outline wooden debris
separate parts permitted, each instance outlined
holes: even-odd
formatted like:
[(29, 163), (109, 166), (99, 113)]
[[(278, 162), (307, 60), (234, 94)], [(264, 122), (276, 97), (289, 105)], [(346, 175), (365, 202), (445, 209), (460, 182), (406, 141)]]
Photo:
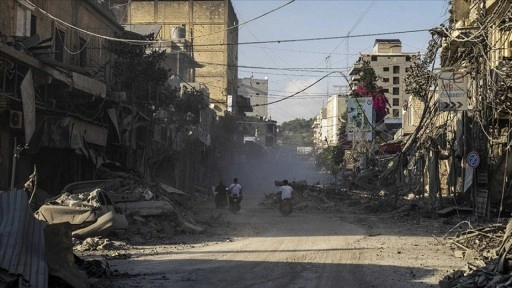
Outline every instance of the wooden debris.
[(510, 261), (512, 258), (510, 251), (512, 247), (512, 221), (507, 226), (496, 224), (474, 229), (469, 229), (450, 238), (450, 243), (459, 248), (463, 248), (464, 251), (459, 250), (455, 251), (456, 255), (463, 256), (465, 260), (469, 261), (467, 274), (458, 272), (447, 275), (444, 279), (439, 282), (440, 287), (446, 288), (487, 287), (511, 287), (512, 283), (512, 266)]

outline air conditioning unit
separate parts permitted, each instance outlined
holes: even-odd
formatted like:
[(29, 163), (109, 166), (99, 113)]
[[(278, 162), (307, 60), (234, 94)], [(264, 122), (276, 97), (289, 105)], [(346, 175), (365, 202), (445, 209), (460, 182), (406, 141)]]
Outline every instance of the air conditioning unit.
[(10, 115), (9, 122), (10, 128), (21, 129), (23, 125), (23, 115), (21, 111), (10, 111)]

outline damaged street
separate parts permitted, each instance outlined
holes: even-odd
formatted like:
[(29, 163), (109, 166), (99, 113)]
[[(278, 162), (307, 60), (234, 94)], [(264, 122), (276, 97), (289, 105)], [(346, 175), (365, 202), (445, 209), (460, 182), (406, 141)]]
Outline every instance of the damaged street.
[(512, 288), (512, 0), (389, 1), (201, 0), (0, 0), (0, 288), (272, 287)]
[(130, 249), (120, 249), (101, 253), (129, 253), (131, 258), (110, 260), (110, 267), (115, 270), (112, 287), (322, 287), (352, 287), (436, 287), (439, 280), (446, 274), (464, 266), (464, 260), (455, 258), (450, 248), (439, 243), (432, 237), (432, 233), (441, 234), (450, 227), (437, 220), (423, 219), (417, 224), (415, 218), (393, 223), (396, 219), (389, 215), (368, 216), (353, 207), (343, 207), (337, 212), (307, 211), (298, 211), (287, 217), (281, 216), (277, 210), (257, 205), (262, 198), (252, 194), (239, 214), (233, 215), (228, 211), (218, 211), (210, 205), (202, 207), (195, 220), (207, 227), (205, 232), (200, 234), (176, 236), (177, 243), (134, 247)]

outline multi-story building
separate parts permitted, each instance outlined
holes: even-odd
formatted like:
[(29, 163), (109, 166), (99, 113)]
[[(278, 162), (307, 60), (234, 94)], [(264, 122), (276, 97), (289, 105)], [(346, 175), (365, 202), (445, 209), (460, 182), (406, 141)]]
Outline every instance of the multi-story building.
[[(449, 25), (435, 30), (439, 36), (443, 37), (441, 55), (441, 70), (460, 74), (456, 82), (468, 83), (463, 85), (466, 91), (463, 95), (468, 104), (464, 113), (458, 112), (459, 121), (450, 123), (456, 134), (452, 136), (457, 140), (462, 139), (456, 147), (456, 155), (465, 159), (471, 153), (478, 153), (480, 158), (474, 174), (479, 176), (469, 188), (465, 186), (463, 191), (469, 191), (479, 199), (475, 207), (478, 214), (485, 215), (489, 208), (488, 204), (508, 203), (512, 197), (511, 189), (505, 190), (501, 187), (510, 187), (509, 173), (512, 160), (512, 153), (507, 153), (510, 141), (509, 125), (512, 115), (510, 108), (512, 104), (512, 97), (509, 91), (512, 81), (510, 70), (512, 63), (512, 32), (510, 28), (510, 16), (512, 12), (512, 5), (511, 1), (487, 0), (477, 1), (455, 0), (451, 2)], [(446, 123), (438, 122), (440, 127)]]
[(250, 100), (250, 104), (252, 107), (253, 112), (247, 112), (246, 116), (258, 117), (262, 117), (264, 119), (268, 118), (268, 79), (256, 79), (252, 78), (246, 78), (238, 79), (238, 94)]
[[(63, 184), (90, 177), (93, 169), (88, 169), (101, 163), (107, 144), (109, 119), (100, 117), (111, 100), (108, 96), (113, 54), (109, 49), (105, 38), (117, 36), (124, 28), (118, 24), (113, 14), (105, 7), (92, 0), (76, 1), (44, 0), (25, 1), (19, 0), (2, 0), (0, 7), (0, 156), (0, 186), (0, 190), (11, 184), (23, 183), (32, 172), (33, 165), (37, 165), (39, 175), (38, 186), (50, 193), (60, 193)], [(30, 147), (31, 157), (8, 157), (16, 147)]]
[(410, 53), (408, 52), (402, 52), (402, 45), (400, 39), (375, 39), (373, 51), (370, 53), (363, 52), (353, 66), (350, 72), (351, 80), (350, 84), (353, 89), (359, 82), (360, 78), (359, 73), (360, 73), (363, 61), (368, 61), (377, 74), (378, 78), (377, 85), (383, 87), (385, 95), (390, 103), (389, 113), (384, 120), (385, 124), (389, 124), (401, 126), (402, 122), (402, 108), (404, 104), (410, 98), (405, 92), (404, 79), (412, 62), (419, 54), (419, 52)]
[(316, 150), (320, 150), (323, 148), (327, 147), (326, 134), (327, 136), (327, 109), (322, 107), (319, 113), (315, 118), (312, 126), (313, 132), (313, 140), (314, 146)]
[(347, 95), (332, 95), (327, 101), (325, 108), (326, 108), (326, 125), (325, 130), (324, 141), (327, 141), (327, 145), (332, 146), (337, 145), (339, 137), (338, 138), (339, 129), (341, 125), (342, 121), (347, 121), (344, 119), (344, 115), (347, 111), (347, 103), (348, 99)]
[(123, 23), (131, 26), (136, 25), (140, 29), (157, 32), (156, 38), (161, 42), (161, 48), (171, 51), (173, 55), (182, 55), (184, 59), (191, 60), (179, 62), (183, 66), (174, 68), (180, 76), (190, 82), (195, 82), (206, 85), (210, 93), (210, 102), (219, 116), (228, 111), (236, 114), (240, 113), (237, 101), (237, 89), (238, 75), (237, 71), (238, 51), (237, 45), (238, 39), (238, 19), (230, 0), (191, 1), (170, 0), (166, 1), (150, 0), (119, 0), (115, 3), (124, 2), (126, 9), (117, 12), (118, 18)]

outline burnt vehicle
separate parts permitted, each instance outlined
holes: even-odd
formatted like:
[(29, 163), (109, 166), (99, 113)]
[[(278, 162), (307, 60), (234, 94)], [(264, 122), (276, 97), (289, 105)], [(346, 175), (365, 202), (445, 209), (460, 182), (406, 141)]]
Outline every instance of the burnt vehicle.
[(72, 183), (66, 186), (61, 194), (47, 201), (34, 213), (37, 219), (53, 224), (67, 222), (71, 224), (73, 229), (72, 236), (79, 238), (85, 238), (93, 236), (105, 234), (112, 230), (125, 229), (128, 227), (128, 222), (124, 215), (120, 214), (116, 209), (104, 186), (109, 182), (105, 181), (87, 181)]

